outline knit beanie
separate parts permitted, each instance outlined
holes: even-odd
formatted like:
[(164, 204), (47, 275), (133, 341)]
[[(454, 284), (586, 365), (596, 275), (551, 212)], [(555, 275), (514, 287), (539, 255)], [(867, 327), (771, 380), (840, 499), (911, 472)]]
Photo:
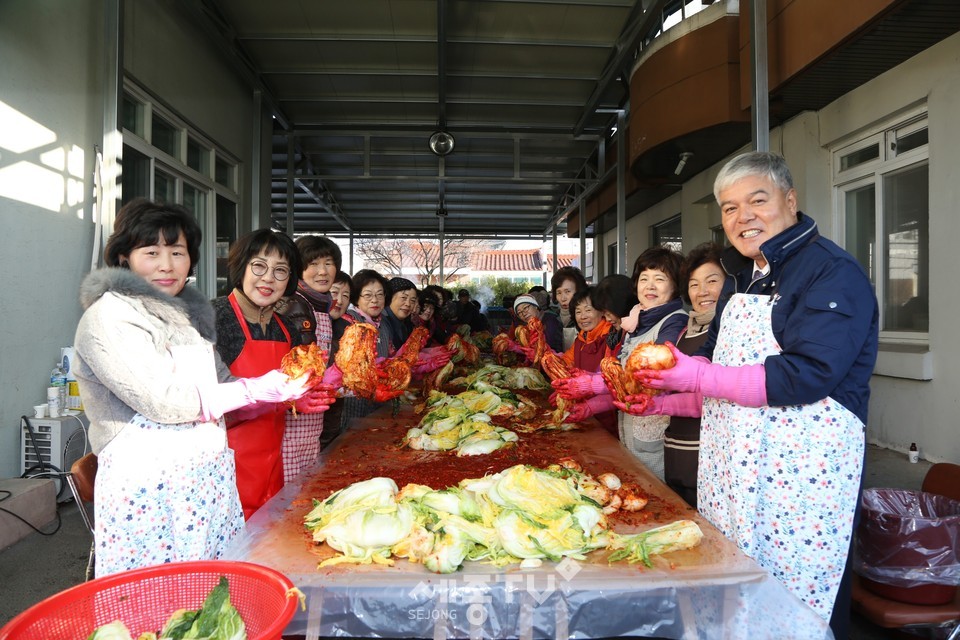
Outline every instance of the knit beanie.
[(540, 307), (538, 302), (533, 296), (528, 294), (517, 296), (513, 306), (515, 312), (522, 304), (530, 304), (539, 309)]
[(412, 289), (416, 291), (416, 287), (412, 281), (402, 277), (395, 277), (388, 281), (391, 296), (398, 292)]

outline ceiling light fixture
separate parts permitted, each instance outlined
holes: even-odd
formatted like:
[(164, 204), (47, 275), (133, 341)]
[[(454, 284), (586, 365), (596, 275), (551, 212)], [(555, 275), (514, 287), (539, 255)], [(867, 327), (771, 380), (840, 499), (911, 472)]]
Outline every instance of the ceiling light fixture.
[(440, 130), (433, 133), (429, 139), (429, 149), (435, 154), (442, 157), (448, 155), (454, 150), (455, 140), (453, 136), (448, 132), (444, 130)]

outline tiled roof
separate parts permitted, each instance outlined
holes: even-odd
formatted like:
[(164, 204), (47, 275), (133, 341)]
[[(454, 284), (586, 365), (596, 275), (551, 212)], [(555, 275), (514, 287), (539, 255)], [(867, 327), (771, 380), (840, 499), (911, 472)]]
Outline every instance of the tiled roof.
[(526, 249), (524, 250), (501, 250), (478, 252), (474, 257), (473, 270), (486, 272), (497, 271), (541, 271), (543, 266), (542, 256), (539, 249)]
[[(557, 268), (561, 268), (565, 267), (574, 266), (574, 262), (579, 259), (579, 254), (557, 254), (558, 263)], [(553, 254), (547, 254), (545, 261), (548, 267), (548, 270), (553, 271)]]

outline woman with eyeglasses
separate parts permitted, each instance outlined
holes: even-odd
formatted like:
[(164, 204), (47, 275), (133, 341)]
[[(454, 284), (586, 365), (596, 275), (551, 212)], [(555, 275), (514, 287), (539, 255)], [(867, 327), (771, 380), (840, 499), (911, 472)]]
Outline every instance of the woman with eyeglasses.
[[(283, 356), (302, 342), (301, 333), (289, 327), (275, 309), (281, 298), (295, 293), (302, 268), (299, 251), (289, 236), (266, 228), (243, 235), (231, 248), (227, 259), (230, 282), (235, 287), (230, 294), (213, 301), (217, 319), (217, 351), (234, 376), (255, 376), (279, 367)], [(247, 519), (284, 485), (281, 449), (288, 407), (285, 402), (258, 406), (258, 411), (247, 410), (241, 415), (227, 416), (227, 438), (236, 458), (237, 484), (244, 513)], [(317, 413), (327, 409), (332, 400), (326, 387), (322, 387), (298, 400), (295, 406), (298, 412)]]
[[(384, 323), (384, 311), (390, 284), (383, 275), (373, 269), (363, 269), (354, 274), (350, 287), (350, 297), (351, 305), (342, 318), (350, 323), (363, 322), (373, 325), (378, 331), (376, 358), (387, 358), (392, 352), (391, 333)], [(347, 427), (351, 419), (368, 415), (384, 404), (357, 397), (349, 396), (344, 399), (340, 428), (341, 432)]]

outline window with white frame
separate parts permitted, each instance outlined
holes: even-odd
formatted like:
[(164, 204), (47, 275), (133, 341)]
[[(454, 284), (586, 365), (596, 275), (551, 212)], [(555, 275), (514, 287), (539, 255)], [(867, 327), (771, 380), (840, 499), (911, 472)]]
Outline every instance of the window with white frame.
[(203, 232), (200, 261), (195, 275), (197, 284), (208, 296), (223, 295), (229, 292), (226, 256), (229, 246), (237, 239), (237, 214), (239, 198), (237, 190), (239, 166), (237, 160), (129, 80), (125, 84), (122, 105), (123, 143), (122, 170), (122, 204), (139, 196), (158, 201), (181, 204), (194, 214)]
[(879, 302), (881, 339), (889, 342), (924, 343), (928, 340), (929, 315), (929, 221), (928, 134), (926, 112), (911, 114), (833, 152), (833, 172), (839, 227), (845, 248), (858, 260), (870, 276)]

